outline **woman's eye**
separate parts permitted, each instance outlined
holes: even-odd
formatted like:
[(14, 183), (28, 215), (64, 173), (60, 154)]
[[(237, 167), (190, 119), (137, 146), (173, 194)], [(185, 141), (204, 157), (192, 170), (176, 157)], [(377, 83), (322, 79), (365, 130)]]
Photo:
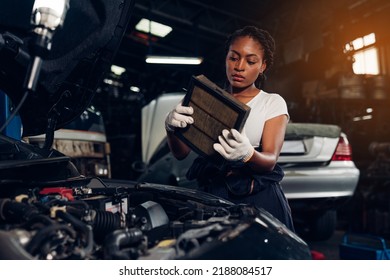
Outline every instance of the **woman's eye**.
[(232, 57), (232, 56), (228, 58), (232, 61), (236, 61), (239, 59), (236, 57)]
[(257, 62), (253, 61), (248, 61), (248, 62), (249, 65), (253, 65)]

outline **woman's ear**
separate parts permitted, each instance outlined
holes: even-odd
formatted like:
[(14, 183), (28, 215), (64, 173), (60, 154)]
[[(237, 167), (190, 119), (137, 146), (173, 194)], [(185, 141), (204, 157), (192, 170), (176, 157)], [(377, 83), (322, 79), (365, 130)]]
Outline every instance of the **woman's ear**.
[(263, 74), (266, 69), (267, 65), (265, 59), (262, 65), (261, 64), (261, 68), (260, 71), (261, 69), (260, 73)]

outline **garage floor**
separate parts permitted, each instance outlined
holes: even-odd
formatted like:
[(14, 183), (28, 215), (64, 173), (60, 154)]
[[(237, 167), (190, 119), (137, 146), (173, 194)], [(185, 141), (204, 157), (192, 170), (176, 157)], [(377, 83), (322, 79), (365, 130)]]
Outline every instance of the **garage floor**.
[(336, 230), (332, 237), (328, 240), (324, 241), (307, 241), (308, 244), (312, 252), (313, 259), (330, 260), (352, 259), (371, 260), (390, 260), (390, 239), (386, 238), (383, 236), (374, 234), (353, 232), (348, 234), (348, 245), (344, 246), (343, 258), (340, 258), (340, 251), (339, 247), (343, 240), (344, 234), (347, 232), (344, 230)]
[(313, 257), (315, 259), (336, 260), (340, 260), (339, 251), (339, 245), (341, 244), (343, 236), (344, 236), (345, 232), (344, 230), (336, 230), (332, 237), (328, 240), (324, 241), (307, 241), (307, 242), (309, 246), (312, 251)]

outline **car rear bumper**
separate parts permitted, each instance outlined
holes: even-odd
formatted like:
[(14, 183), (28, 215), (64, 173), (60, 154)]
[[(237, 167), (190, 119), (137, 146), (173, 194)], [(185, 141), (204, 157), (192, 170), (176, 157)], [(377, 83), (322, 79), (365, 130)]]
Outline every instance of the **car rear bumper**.
[(287, 199), (292, 200), (301, 199), (349, 197), (353, 195), (358, 183), (360, 172), (356, 167), (352, 161), (338, 161), (336, 162), (331, 162), (327, 167), (302, 167), (298, 168), (294, 167), (294, 169), (284, 168), (285, 176), (281, 183), (283, 189)]

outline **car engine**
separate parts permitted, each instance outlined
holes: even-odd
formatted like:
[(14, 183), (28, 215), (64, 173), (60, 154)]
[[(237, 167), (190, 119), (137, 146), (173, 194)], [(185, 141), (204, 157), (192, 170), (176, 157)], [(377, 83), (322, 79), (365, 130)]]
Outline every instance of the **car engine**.
[[(7, 198), (0, 199), (0, 242), (3, 249), (1, 255), (4, 259), (115, 259), (170, 258), (185, 257), (187, 253), (199, 248), (206, 242), (210, 243), (214, 239), (218, 239), (219, 235), (224, 234), (226, 239), (245, 229), (243, 225), (237, 228), (238, 222), (247, 215), (253, 215), (254, 213), (240, 213), (236, 207), (215, 207), (207, 209), (203, 205), (188, 201), (182, 202), (161, 198), (169, 212), (165, 211), (161, 204), (155, 201), (154, 195), (144, 192), (133, 193), (129, 189), (121, 187), (111, 188), (91, 188), (81, 183), (79, 187), (62, 186), (37, 188), (32, 189), (11, 199)], [(172, 221), (173, 214), (179, 216)]]
[(4, 136), (0, 136), (0, 247), (0, 259), (38, 259), (42, 260), (87, 259), (265, 259), (310, 259), (310, 251), (303, 241), (267, 212), (247, 205), (236, 205), (215, 196), (194, 190), (171, 186), (87, 177), (80, 175), (70, 159), (56, 150), (44, 150), (26, 143)]

